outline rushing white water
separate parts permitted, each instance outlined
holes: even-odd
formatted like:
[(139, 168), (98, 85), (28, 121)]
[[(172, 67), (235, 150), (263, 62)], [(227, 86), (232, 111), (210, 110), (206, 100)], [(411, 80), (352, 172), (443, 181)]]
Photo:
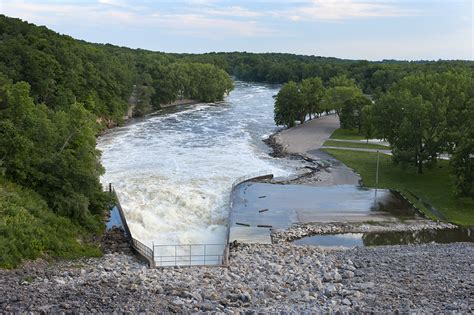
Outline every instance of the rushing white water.
[(273, 97), (278, 91), (278, 87), (274, 86), (236, 82), (236, 89), (220, 104), (200, 104), (187, 107), (179, 111), (163, 113), (126, 126), (114, 129), (99, 139), (98, 147), (102, 152), (102, 161), (107, 173), (101, 178), (104, 184), (113, 183), (121, 201), (133, 236), (144, 242), (157, 244), (224, 243), (226, 230), (225, 224), (228, 213), (227, 205), (232, 182), (240, 176), (264, 170), (270, 170), (277, 176), (287, 176), (295, 169), (285, 160), (274, 159), (268, 156), (268, 149), (261, 140), (276, 130), (273, 120)]

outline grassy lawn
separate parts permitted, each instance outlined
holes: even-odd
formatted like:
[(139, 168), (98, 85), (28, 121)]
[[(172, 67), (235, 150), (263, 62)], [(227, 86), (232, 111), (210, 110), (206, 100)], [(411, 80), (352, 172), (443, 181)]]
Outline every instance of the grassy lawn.
[[(433, 217), (429, 210), (408, 193), (408, 190), (430, 204), (443, 214), (450, 222), (461, 225), (469, 226), (474, 224), (474, 200), (467, 198), (457, 198), (454, 194), (454, 185), (448, 161), (439, 161), (433, 168), (425, 168), (424, 174), (418, 175), (414, 167), (409, 167), (403, 168), (392, 163), (390, 156), (380, 154), (379, 177), (378, 188), (392, 188), (400, 191), (430, 217)], [(324, 150), (353, 169), (360, 174), (365, 186), (370, 187), (375, 187), (376, 159), (377, 153), (351, 151), (347, 151), (335, 149), (326, 149)]]
[(340, 147), (359, 148), (376, 149), (387, 150), (391, 149), (387, 146), (384, 146), (379, 144), (367, 143), (363, 142), (359, 143), (351, 142), (346, 142), (330, 140), (326, 140), (323, 145), (326, 146)]
[(357, 130), (351, 130), (339, 128), (333, 132), (330, 138), (334, 139), (353, 140), (365, 140), (365, 138), (364, 136), (359, 134)]

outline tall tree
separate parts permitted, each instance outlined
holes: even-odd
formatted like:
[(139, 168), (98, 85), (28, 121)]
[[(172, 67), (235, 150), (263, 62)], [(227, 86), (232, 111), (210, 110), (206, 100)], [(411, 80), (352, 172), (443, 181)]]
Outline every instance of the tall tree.
[(306, 109), (305, 107), (306, 114), (313, 115), (319, 114), (323, 112), (321, 106), (321, 102), (323, 98), (325, 92), (322, 80), (318, 77), (309, 78), (305, 79), (301, 82), (301, 90), (306, 100)]
[(423, 163), (433, 158), (432, 149), (430, 145), (432, 141), (429, 131), (430, 127), (430, 119), (429, 114), (431, 110), (431, 104), (423, 100), (421, 96), (413, 96), (407, 91), (398, 91), (394, 92), (390, 92), (382, 97), (374, 106), (373, 111), (374, 125), (380, 137), (385, 138), (389, 141), (392, 147), (393, 158), (396, 163), (411, 163), (417, 166), (420, 175), (423, 170)]
[(302, 120), (301, 115), (302, 109), (304, 109), (306, 105), (306, 100), (304, 96), (301, 92), (299, 86), (295, 82), (291, 81), (282, 86), (276, 97), (274, 112), (274, 117), (276, 125), (284, 125), (288, 127), (292, 127), (295, 125), (295, 121), (299, 119)]
[(356, 95), (354, 98), (348, 99), (343, 103), (340, 114), (339, 118), (340, 118), (341, 127), (345, 129), (357, 129), (360, 134), (363, 123), (363, 111), (362, 113), (363, 108), (372, 104), (372, 103), (368, 97), (361, 95)]

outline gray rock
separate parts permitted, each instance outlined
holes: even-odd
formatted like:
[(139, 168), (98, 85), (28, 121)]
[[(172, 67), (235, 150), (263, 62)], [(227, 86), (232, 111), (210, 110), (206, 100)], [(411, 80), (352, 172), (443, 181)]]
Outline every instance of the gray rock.
[(352, 304), (350, 300), (346, 298), (345, 298), (340, 302), (344, 305), (347, 305), (348, 306)]
[(327, 286), (326, 286), (324, 290), (324, 294), (329, 297), (330, 297), (334, 296), (337, 292), (337, 287), (336, 289), (335, 285), (331, 284)]

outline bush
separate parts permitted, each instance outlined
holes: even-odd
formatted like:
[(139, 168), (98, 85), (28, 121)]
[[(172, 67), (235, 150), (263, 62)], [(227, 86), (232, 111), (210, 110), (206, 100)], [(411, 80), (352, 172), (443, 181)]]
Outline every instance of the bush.
[(31, 190), (22, 188), (0, 178), (0, 268), (13, 268), (17, 266), (25, 259), (35, 259), (42, 256), (65, 258), (74, 258), (82, 256), (101, 256), (101, 251), (87, 240), (88, 234), (80, 227), (67, 218), (58, 216), (49, 209), (46, 202), (37, 194)]

